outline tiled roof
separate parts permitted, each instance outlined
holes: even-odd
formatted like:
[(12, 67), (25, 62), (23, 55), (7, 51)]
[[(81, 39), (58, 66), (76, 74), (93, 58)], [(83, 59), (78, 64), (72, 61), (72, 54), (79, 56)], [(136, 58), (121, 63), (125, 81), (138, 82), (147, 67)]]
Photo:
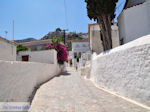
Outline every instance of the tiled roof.
[(142, 4), (146, 1), (144, 0), (126, 0), (126, 2), (124, 8), (125, 9), (135, 6)]
[(34, 41), (26, 42), (19, 43), (19, 44), (27, 46), (34, 45), (43, 44), (52, 42), (51, 41), (51, 39), (48, 39), (44, 40), (38, 40)]
[(17, 46), (17, 43), (14, 42), (2, 37), (0, 37), (0, 40), (4, 41), (13, 45)]
[(71, 41), (73, 42), (89, 42), (88, 39), (89, 38), (85, 39), (75, 39)]

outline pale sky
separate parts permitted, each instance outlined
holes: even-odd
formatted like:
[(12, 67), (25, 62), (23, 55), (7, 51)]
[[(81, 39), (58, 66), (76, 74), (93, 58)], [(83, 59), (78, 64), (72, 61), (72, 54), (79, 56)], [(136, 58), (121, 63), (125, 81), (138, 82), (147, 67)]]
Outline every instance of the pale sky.
[[(15, 23), (15, 40), (20, 39), (31, 37), (38, 39), (42, 38), (44, 35), (51, 31), (54, 31), (58, 26), (62, 29), (69, 29), (69, 32), (80, 32), (87, 33), (88, 31), (88, 24), (94, 23), (94, 21), (90, 20), (87, 16), (86, 3), (82, 0), (65, 0), (66, 2), (66, 14), (67, 19), (65, 19), (65, 15), (64, 0), (0, 0), (0, 4), (1, 8), (0, 12), (1, 16), (0, 21), (0, 36), (4, 37), (10, 40), (12, 40), (12, 22), (14, 19)], [(124, 5), (125, 0), (119, 0), (117, 7), (120, 6), (118, 7), (116, 12), (117, 16), (118, 16), (122, 9)], [(5, 31), (9, 31), (6, 37)]]

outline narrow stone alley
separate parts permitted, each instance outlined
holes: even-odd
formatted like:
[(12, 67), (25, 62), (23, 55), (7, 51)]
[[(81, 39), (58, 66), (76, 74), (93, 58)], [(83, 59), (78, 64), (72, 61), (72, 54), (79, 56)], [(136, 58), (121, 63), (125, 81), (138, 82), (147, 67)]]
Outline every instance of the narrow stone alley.
[(80, 72), (77, 72), (75, 69), (71, 68), (67, 68), (67, 72), (62, 73), (60, 76), (54, 78), (40, 87), (37, 91), (37, 92), (32, 102), (30, 110), (32, 112), (148, 112), (148, 110), (133, 104), (113, 95), (103, 91), (95, 87), (91, 81), (87, 80), (80, 76)]

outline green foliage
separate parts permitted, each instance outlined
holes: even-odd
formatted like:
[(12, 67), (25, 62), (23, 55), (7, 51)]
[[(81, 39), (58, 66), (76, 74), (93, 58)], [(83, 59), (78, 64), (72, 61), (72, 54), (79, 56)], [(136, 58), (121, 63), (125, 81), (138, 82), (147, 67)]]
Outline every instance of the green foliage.
[(72, 43), (70, 41), (67, 46), (67, 50), (70, 51), (72, 50)]
[(27, 51), (28, 49), (28, 48), (22, 45), (18, 45), (17, 48), (17, 53), (19, 53), (19, 51)]
[(77, 61), (78, 63), (80, 58), (81, 58), (81, 54), (80, 54), (76, 57)]
[(115, 13), (114, 15), (116, 8), (116, 3), (119, 1), (117, 0), (85, 0), (86, 4), (87, 2), (87, 7), (88, 17), (91, 19), (97, 20), (99, 16), (107, 15), (111, 16), (111, 19), (114, 19), (115, 17)]
[(56, 32), (58, 32), (62, 31), (59, 27), (58, 29), (57, 27)]
[(112, 21), (115, 17), (116, 3), (119, 1), (117, 0), (85, 0), (85, 1), (87, 4), (87, 8), (88, 16), (90, 19), (94, 19), (99, 24), (101, 31), (102, 35), (101, 38), (104, 52), (106, 50), (112, 49), (112, 43), (111, 28), (111, 23)]
[(51, 39), (52, 43), (57, 43), (55, 42), (59, 43), (62, 42), (63, 38), (63, 36), (56, 36), (58, 37), (54, 38)]
[(38, 51), (38, 49), (36, 48), (34, 48), (33, 51)]
[(62, 42), (63, 40), (63, 36), (59, 35), (61, 36), (57, 36), (56, 38), (58, 43)]

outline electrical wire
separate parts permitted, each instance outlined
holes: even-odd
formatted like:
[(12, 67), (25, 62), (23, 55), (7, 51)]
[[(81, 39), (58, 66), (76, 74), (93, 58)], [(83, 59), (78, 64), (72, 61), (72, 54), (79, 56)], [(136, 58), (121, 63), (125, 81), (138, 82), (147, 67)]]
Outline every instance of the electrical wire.
[(68, 22), (67, 9), (66, 0), (64, 0), (64, 5), (65, 17), (65, 21), (66, 27), (68, 30)]

